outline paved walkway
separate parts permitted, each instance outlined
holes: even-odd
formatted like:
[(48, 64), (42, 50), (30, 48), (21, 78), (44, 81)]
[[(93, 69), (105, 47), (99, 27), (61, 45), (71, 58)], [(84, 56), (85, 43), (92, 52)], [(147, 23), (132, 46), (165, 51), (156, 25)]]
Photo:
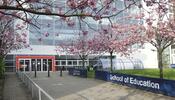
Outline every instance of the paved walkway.
[[(59, 73), (57, 72), (55, 73), (51, 73), (51, 77), (49, 78), (47, 77), (47, 73), (38, 73), (38, 78), (33, 78), (34, 74), (32, 73), (29, 74), (32, 79), (49, 94), (57, 100), (175, 100), (175, 98), (149, 92), (141, 90), (115, 84), (98, 80), (82, 78), (70, 76), (67, 75), (67, 73), (63, 73), (63, 77), (59, 77)], [(6, 73), (6, 76), (4, 89), (3, 94), (4, 92), (4, 99), (2, 100), (32, 100), (30, 94), (22, 83), (17, 77), (15, 73)]]
[(58, 100), (175, 100), (175, 98), (170, 97), (159, 94), (152, 93), (150, 92), (137, 89), (129, 88), (131, 87), (123, 86), (119, 85), (108, 82), (103, 84), (102, 84), (91, 88), (76, 92), (71, 94), (57, 99)]
[(6, 73), (5, 81), (4, 86), (3, 97), (4, 99), (2, 100), (32, 100), (31, 97), (30, 93), (28, 92), (26, 87), (22, 83), (20, 80), (19, 78), (18, 80), (16, 73), (12, 72), (14, 73)]
[(67, 73), (63, 72), (63, 77), (61, 77), (59, 76), (59, 72), (53, 72), (49, 74), (51, 74), (49, 78), (47, 76), (47, 72), (43, 72), (39, 73), (38, 71), (37, 76), (37, 78), (34, 78), (34, 73), (30, 73), (28, 74), (34, 81), (35, 82), (42, 88), (50, 95), (54, 98), (56, 99), (61, 97), (64, 96), (74, 93), (78, 91), (85, 90), (85, 89), (93, 87), (99, 85), (106, 82), (99, 80), (97, 80), (95, 81), (91, 79), (81, 78), (70, 76), (67, 75)]
[(49, 94), (57, 100), (175, 100), (175, 98), (166, 96), (159, 94), (153, 93), (146, 91), (132, 88), (125, 86), (120, 85), (111, 83), (112, 82), (106, 82), (98, 80), (93, 79), (81, 78), (67, 75), (67, 73), (63, 73), (63, 77), (61, 77), (59, 76), (59, 72), (54, 72), (56, 73), (51, 73), (51, 77), (49, 78), (47, 77), (47, 73), (38, 73), (38, 77), (36, 78), (32, 77), (34, 76), (34, 73), (30, 73), (29, 76), (41, 87)]

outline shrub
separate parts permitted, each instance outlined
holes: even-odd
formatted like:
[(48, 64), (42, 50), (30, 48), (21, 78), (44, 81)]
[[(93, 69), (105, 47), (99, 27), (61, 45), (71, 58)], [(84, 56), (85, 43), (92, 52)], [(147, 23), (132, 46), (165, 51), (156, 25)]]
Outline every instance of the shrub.
[(87, 71), (87, 77), (90, 78), (94, 78), (95, 76), (95, 71), (93, 70), (89, 70), (91, 71)]

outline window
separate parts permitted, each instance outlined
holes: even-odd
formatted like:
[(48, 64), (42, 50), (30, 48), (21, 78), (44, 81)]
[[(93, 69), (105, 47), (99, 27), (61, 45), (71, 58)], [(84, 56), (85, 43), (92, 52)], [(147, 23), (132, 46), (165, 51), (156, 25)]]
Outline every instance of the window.
[(77, 66), (75, 65), (77, 65), (77, 61), (73, 61), (73, 65)]
[(13, 55), (7, 55), (6, 58), (6, 60), (13, 60)]
[(79, 64), (80, 66), (83, 65), (82, 61), (79, 61)]
[(68, 61), (68, 65), (72, 65), (72, 61)]
[(66, 65), (66, 61), (61, 61), (61, 65)]
[(56, 61), (56, 64), (57, 66), (60, 65), (60, 61)]
[(13, 66), (13, 61), (6, 61), (5, 64), (5, 66)]
[(88, 63), (89, 62), (85, 61), (85, 65), (88, 65)]

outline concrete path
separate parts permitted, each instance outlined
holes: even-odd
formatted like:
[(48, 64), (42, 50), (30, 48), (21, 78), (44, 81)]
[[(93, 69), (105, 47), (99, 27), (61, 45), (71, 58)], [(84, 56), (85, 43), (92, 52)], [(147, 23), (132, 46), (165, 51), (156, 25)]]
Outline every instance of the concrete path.
[(71, 94), (57, 99), (58, 100), (175, 100), (175, 98), (170, 97), (159, 94), (152, 93), (150, 92), (137, 89), (130, 88), (126, 86), (123, 86), (115, 84), (108, 82), (103, 84), (102, 84), (91, 88), (76, 92)]
[(85, 78), (81, 78), (67, 75), (67, 73), (65, 72), (63, 73), (63, 77), (61, 77), (59, 76), (59, 72), (54, 72), (53, 74), (52, 72), (50, 78), (47, 77), (47, 73), (38, 73), (38, 77), (36, 78), (32, 77), (35, 75), (32, 73), (29, 74), (32, 79), (49, 94), (57, 100), (175, 100), (175, 98), (166, 96), (159, 94), (153, 93), (146, 91), (132, 88), (125, 86), (120, 85), (109, 82), (106, 82), (98, 80)]
[(16, 73), (12, 72), (14, 73), (6, 73), (5, 81), (4, 85), (3, 96), (3, 100), (32, 100), (31, 96), (27, 89), (17, 76)]
[(51, 73), (50, 77), (48, 79), (47, 74), (47, 72), (43, 73), (45, 72), (41, 72), (39, 73), (38, 71), (37, 76), (37, 78), (34, 78), (34, 73), (33, 73), (28, 74), (34, 81), (37, 84), (50, 95), (54, 98), (56, 99), (61, 97), (64, 96), (74, 93), (78, 91), (84, 90), (101, 84), (105, 82), (104, 81), (98, 80), (95, 81), (91, 79), (81, 78), (70, 76), (67, 75), (67, 73), (63, 72), (63, 77), (61, 77), (59, 76), (59, 72), (55, 72)]

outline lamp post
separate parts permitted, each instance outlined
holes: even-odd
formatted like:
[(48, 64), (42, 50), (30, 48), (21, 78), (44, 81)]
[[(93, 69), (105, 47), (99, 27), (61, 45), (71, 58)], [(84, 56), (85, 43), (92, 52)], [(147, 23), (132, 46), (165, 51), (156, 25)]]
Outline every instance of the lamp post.
[(50, 77), (50, 68), (48, 63), (48, 59), (47, 58), (47, 62), (46, 66), (47, 64), (48, 73), (48, 77)]
[(36, 79), (37, 75), (37, 72), (36, 74), (37, 68), (37, 60), (36, 58), (34, 63), (33, 61), (33, 65), (35, 65), (34, 69), (35, 71), (34, 76)]

